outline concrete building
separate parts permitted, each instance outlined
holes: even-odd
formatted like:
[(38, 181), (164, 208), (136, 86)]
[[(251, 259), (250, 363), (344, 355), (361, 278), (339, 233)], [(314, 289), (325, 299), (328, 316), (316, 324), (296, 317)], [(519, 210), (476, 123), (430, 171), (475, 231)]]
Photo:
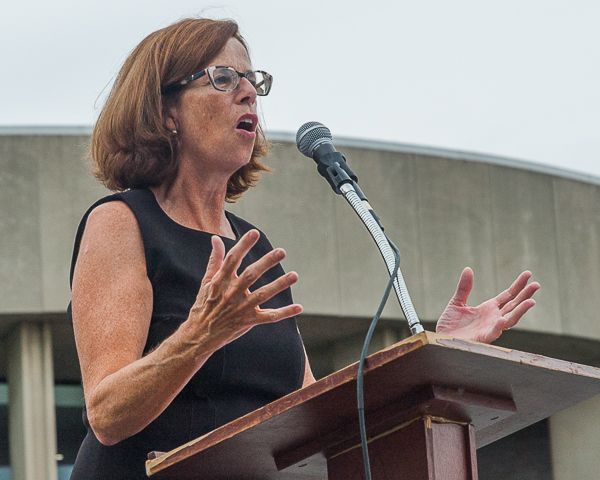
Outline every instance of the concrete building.
[[(453, 293), (462, 268), (468, 265), (475, 270), (475, 287), (469, 303), (474, 305), (499, 293), (524, 269), (530, 269), (543, 288), (536, 295), (537, 305), (516, 328), (502, 335), (500, 345), (600, 367), (600, 185), (598, 179), (495, 157), (402, 145), (345, 140), (336, 142), (359, 177), (360, 184), (402, 254), (402, 270), (419, 316), (430, 330)], [(108, 193), (90, 176), (85, 159), (89, 130), (61, 128), (15, 129), (3, 128), (0, 137), (0, 479), (35, 480), (67, 478), (84, 430), (81, 424), (82, 393), (75, 345), (65, 312), (70, 297), (68, 279), (74, 234), (82, 214), (96, 199)], [(301, 280), (294, 289), (294, 298), (306, 308), (299, 323), (316, 376), (320, 377), (358, 360), (363, 338), (383, 292), (388, 276), (376, 247), (348, 205), (319, 176), (312, 161), (299, 154), (290, 135), (272, 135), (275, 144), (267, 162), (277, 173), (264, 176), (259, 185), (229, 209), (263, 229), (274, 245), (284, 247), (288, 253), (284, 268), (298, 271)], [(599, 398), (595, 398), (478, 451), (481, 478), (596, 479), (600, 464), (597, 439)], [(395, 298), (391, 297), (373, 343), (373, 350), (389, 345), (409, 335)]]

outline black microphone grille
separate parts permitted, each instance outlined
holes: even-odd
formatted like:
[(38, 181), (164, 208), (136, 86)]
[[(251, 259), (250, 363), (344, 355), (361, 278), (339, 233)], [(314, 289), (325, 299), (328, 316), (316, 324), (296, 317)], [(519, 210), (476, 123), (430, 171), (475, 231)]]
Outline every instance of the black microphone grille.
[(301, 153), (310, 158), (312, 158), (313, 151), (320, 145), (324, 143), (332, 143), (332, 136), (330, 130), (322, 124), (318, 122), (307, 122), (299, 128), (296, 137), (296, 143), (298, 148)]

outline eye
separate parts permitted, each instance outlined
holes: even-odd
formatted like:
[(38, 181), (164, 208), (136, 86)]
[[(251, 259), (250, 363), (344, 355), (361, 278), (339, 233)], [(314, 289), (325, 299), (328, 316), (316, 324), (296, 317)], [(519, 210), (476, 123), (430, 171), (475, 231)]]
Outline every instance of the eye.
[(213, 76), (213, 80), (216, 87), (221, 88), (226, 88), (230, 86), (234, 83), (233, 72), (228, 69), (219, 69), (214, 72)]

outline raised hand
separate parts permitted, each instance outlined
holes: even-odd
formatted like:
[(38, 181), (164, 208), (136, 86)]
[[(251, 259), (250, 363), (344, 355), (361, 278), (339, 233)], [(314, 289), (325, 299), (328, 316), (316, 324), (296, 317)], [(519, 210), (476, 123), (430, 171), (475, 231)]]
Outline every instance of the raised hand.
[(264, 323), (275, 322), (301, 313), (302, 308), (298, 303), (275, 309), (262, 309), (258, 306), (298, 281), (298, 273), (292, 272), (286, 274), (269, 284), (250, 292), (249, 288), (265, 272), (285, 258), (285, 250), (275, 249), (245, 269), (239, 277), (236, 273), (245, 257), (260, 237), (258, 230), (251, 230), (245, 234), (226, 256), (222, 240), (217, 236), (212, 237), (212, 253), (195, 303), (191, 310), (188, 321), (196, 323), (202, 334), (209, 335), (217, 342), (225, 344), (239, 337), (255, 325)]
[(468, 267), (463, 270), (455, 293), (437, 323), (436, 332), (441, 333), (468, 340), (490, 343), (498, 338), (502, 332), (514, 326), (527, 311), (535, 305), (535, 301), (531, 297), (541, 286), (536, 282), (528, 283), (532, 273), (528, 271), (522, 272), (509, 288), (493, 298), (475, 307), (469, 307), (466, 303), (473, 286), (473, 271)]

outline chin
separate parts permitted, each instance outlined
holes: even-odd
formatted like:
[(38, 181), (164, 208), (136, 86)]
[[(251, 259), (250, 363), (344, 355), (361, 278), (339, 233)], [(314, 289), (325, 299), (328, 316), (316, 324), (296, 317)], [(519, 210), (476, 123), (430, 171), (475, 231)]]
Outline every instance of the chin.
[(227, 169), (233, 173), (250, 163), (254, 146), (253, 143), (251, 147), (227, 149), (223, 148), (220, 162), (220, 166)]
[(234, 174), (236, 172), (250, 163), (251, 157), (252, 156), (247, 156), (249, 157), (240, 158), (239, 161), (232, 162), (232, 166), (233, 172)]

